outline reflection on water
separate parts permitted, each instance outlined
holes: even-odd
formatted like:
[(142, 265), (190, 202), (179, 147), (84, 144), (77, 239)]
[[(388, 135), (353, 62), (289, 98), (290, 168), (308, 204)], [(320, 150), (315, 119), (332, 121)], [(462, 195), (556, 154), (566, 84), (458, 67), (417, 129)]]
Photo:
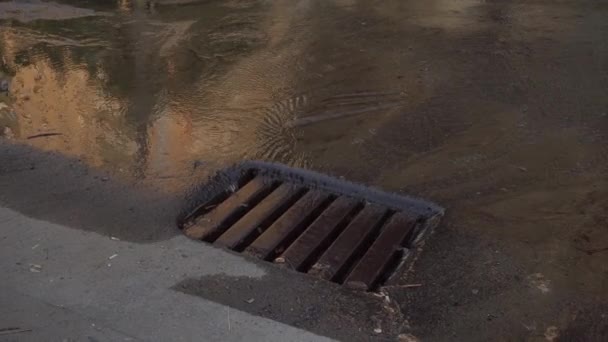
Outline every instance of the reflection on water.
[[(262, 159), (322, 170), (352, 178), (394, 187), (425, 185), (428, 191), (427, 176), (436, 172), (423, 164), (426, 152), (447, 151), (439, 163), (455, 166), (458, 173), (464, 163), (449, 164), (449, 160), (472, 160), (466, 167), (486, 167), (482, 162), (514, 152), (499, 145), (486, 152), (465, 150), (457, 140), (465, 136), (482, 145), (501, 138), (510, 143), (523, 136), (531, 141), (543, 139), (542, 127), (560, 127), (569, 121), (559, 108), (571, 108), (571, 114), (601, 111), (600, 86), (593, 80), (586, 80), (585, 94), (571, 84), (579, 78), (568, 58), (569, 50), (552, 65), (539, 65), (530, 52), (534, 47), (515, 37), (541, 37), (571, 43), (576, 32), (592, 28), (592, 17), (585, 26), (576, 26), (580, 8), (572, 6), (553, 13), (566, 16), (562, 31), (548, 31), (555, 24), (538, 18), (539, 5), (527, 7), (474, 1), (325, 1), (208, 1), (177, 6), (170, 1), (119, 1), (111, 5), (79, 0), (52, 5), (54, 11), (32, 11), (27, 21), (18, 16), (3, 21), (0, 27), (3, 78), (11, 79), (9, 96), (4, 96), (0, 121), (3, 136), (47, 150), (54, 150), (83, 159), (91, 166), (108, 169), (129, 178), (149, 180), (178, 179), (186, 184), (202, 164), (209, 170), (245, 159)], [(583, 109), (565, 97), (559, 107), (547, 98), (567, 90), (589, 98)], [(586, 137), (600, 135), (585, 130), (600, 114), (583, 114), (575, 120)], [(560, 64), (573, 71), (557, 76), (551, 71)], [(448, 173), (432, 179), (447, 181), (453, 177)], [(29, 138), (43, 133), (61, 133), (53, 136)], [(557, 110), (550, 115), (539, 114), (549, 109)]]
[[(265, 40), (263, 28), (265, 19), (259, 5), (232, 7), (217, 4), (184, 8), (153, 9), (148, 5), (121, 1), (111, 17), (83, 18), (60, 22), (40, 20), (28, 25), (8, 21), (1, 29), (4, 73), (11, 78), (9, 105), (3, 122), (8, 136), (21, 141), (39, 133), (58, 132), (63, 135), (25, 141), (39, 148), (59, 151), (84, 159), (93, 166), (111, 168), (128, 175), (140, 177), (177, 177), (192, 170), (192, 161), (202, 159), (208, 163), (227, 163), (242, 159), (268, 155), (273, 146), (267, 139), (289, 146), (289, 135), (282, 136), (281, 127), (267, 127), (269, 121), (260, 116), (267, 112), (261, 104), (273, 86), (280, 87), (283, 80), (276, 82), (259, 78), (240, 80), (241, 75), (227, 68), (255, 53), (255, 48)], [(249, 87), (258, 91), (262, 98), (257, 98), (255, 93), (239, 94), (238, 87)]]
[[(329, 17), (318, 18), (313, 11), (332, 10), (338, 15), (352, 7), (353, 3), (338, 3), (336, 7), (304, 1), (295, 6), (287, 3), (217, 2), (179, 7), (158, 3), (119, 1), (115, 9), (103, 8), (99, 16), (91, 17), (92, 10), (81, 11), (85, 17), (59, 21), (53, 16), (24, 24), (19, 21), (6, 21), (0, 29), (5, 74), (11, 78), (10, 105), (3, 120), (5, 135), (43, 149), (59, 151), (83, 159), (92, 166), (106, 168), (140, 179), (188, 178), (195, 162), (218, 166), (244, 159), (265, 159), (300, 166), (310, 165), (311, 151), (297, 146), (300, 123), (311, 123), (398, 108), (395, 97), (386, 104), (381, 96), (357, 102), (357, 92), (348, 99), (328, 104), (323, 102), (327, 96), (341, 91), (362, 91), (375, 85), (358, 82), (349, 85), (344, 73), (344, 59), (351, 51), (361, 55), (360, 71), (370, 74), (372, 66), (368, 66), (370, 55), (352, 44), (352, 33), (342, 42), (345, 52), (334, 49), (333, 62), (318, 60), (319, 55), (303, 54), (308, 47), (323, 49), (328, 42), (309, 34), (332, 24)], [(79, 9), (65, 5), (56, 5), (78, 17)], [(62, 134), (29, 140), (32, 136), (49, 132)], [(391, 82), (379, 81), (380, 88), (393, 88)], [(321, 65), (321, 70), (309, 74), (310, 66)], [(334, 74), (325, 80), (323, 73)]]

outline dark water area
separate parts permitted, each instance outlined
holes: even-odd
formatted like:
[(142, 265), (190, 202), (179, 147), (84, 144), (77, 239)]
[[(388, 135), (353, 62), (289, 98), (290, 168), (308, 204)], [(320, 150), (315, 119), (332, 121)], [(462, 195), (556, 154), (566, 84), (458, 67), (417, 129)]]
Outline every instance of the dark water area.
[[(437, 156), (439, 151), (451, 150), (441, 167), (461, 174), (512, 152), (515, 144), (547, 142), (558, 137), (571, 150), (583, 142), (602, 150), (606, 117), (606, 60), (605, 23), (597, 12), (585, 12), (587, 6), (499, 3), (468, 1), (420, 3), (416, 2), (302, 1), (290, 3), (259, 1), (205, 1), (176, 5), (172, 2), (115, 2), (72, 1), (59, 4), (25, 3), (33, 8), (10, 8), (1, 26), (3, 71), (12, 86), (2, 113), (3, 135), (18, 141), (85, 159), (88, 164), (139, 179), (188, 178), (194, 166), (205, 165), (219, 167), (246, 159), (260, 159), (320, 170), (371, 183), (399, 181), (420, 182), (400, 175), (406, 169), (420, 177), (428, 172), (420, 158)], [(462, 138), (499, 146), (466, 150)], [(58, 136), (26, 141), (28, 137), (48, 133), (62, 133)], [(447, 181), (433, 176), (429, 182)], [(35, 6), (46, 6), (36, 12)]]
[[(447, 217), (418, 262), (411, 281), (425, 283), (414, 295), (397, 294), (412, 313), (409, 318), (417, 335), (432, 338), (472, 334), (490, 339), (497, 333), (514, 338), (545, 338), (547, 331), (569, 336), (605, 331), (608, 299), (608, 3), (604, 1), (480, 1), (473, 0), (389, 1), (336, 0), (326, 1), (128, 1), (100, 2), (91, 1), (0, 2), (0, 77), (9, 89), (0, 93), (0, 139), (8, 143), (61, 154), (118, 179), (152, 186), (177, 197), (218, 169), (245, 160), (264, 160), (313, 170), (391, 191), (427, 198), (447, 208)], [(575, 317), (599, 317), (584, 323)]]

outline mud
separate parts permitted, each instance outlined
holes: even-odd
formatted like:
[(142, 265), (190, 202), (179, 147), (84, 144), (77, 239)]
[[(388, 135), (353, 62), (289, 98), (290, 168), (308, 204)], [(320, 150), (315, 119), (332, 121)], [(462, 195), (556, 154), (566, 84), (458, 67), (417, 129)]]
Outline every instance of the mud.
[[(3, 12), (0, 24), (1, 77), (10, 82), (9, 93), (0, 93), (0, 121), (2, 176), (1, 204), (31, 215), (77, 228), (84, 222), (92, 229), (128, 237), (147, 229), (147, 239), (156, 240), (177, 232), (169, 216), (179, 213), (185, 195), (218, 169), (246, 159), (258, 159), (306, 168), (390, 191), (428, 199), (448, 209), (443, 224), (427, 242), (415, 265), (398, 283), (422, 285), (389, 289), (404, 316), (399, 330), (426, 340), (550, 339), (575, 340), (605, 340), (608, 299), (608, 135), (608, 3), (601, 1), (312, 1), (209, 1), (178, 5), (123, 1), (103, 5), (88, 1), (67, 1), (60, 5), (112, 14), (62, 20), (41, 19), (28, 22), (17, 21), (18, 13)], [(66, 166), (77, 160), (82, 169), (105, 177), (88, 197), (83, 191), (95, 178), (80, 180)], [(213, 295), (195, 292), (224, 303), (230, 299), (216, 289)], [(330, 328), (313, 322), (306, 326), (333, 336)], [(141, 208), (141, 216), (124, 213), (126, 207)], [(45, 168), (28, 170), (40, 158)], [(62, 133), (28, 140), (29, 135)], [(268, 299), (281, 308), (285, 299)]]

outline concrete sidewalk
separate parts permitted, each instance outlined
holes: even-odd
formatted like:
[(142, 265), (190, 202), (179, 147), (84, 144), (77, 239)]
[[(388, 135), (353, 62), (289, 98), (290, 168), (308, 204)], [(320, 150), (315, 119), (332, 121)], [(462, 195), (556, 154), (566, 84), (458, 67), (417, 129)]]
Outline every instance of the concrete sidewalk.
[(0, 265), (4, 280), (0, 285), (0, 328), (17, 327), (31, 331), (0, 335), (0, 341), (240, 341), (325, 341), (329, 339), (271, 320), (252, 315), (202, 298), (186, 294), (170, 289), (184, 279), (221, 274), (238, 277), (263, 278), (266, 272), (256, 265), (229, 253), (190, 240), (180, 235), (161, 242), (141, 244), (117, 240), (91, 232), (77, 230), (29, 218), (13, 210), (0, 207)]

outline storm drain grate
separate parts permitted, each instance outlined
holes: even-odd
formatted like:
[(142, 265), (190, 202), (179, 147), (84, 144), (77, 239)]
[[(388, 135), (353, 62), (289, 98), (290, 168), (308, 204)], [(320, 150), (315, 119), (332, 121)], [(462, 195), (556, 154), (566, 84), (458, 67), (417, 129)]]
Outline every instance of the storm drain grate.
[(281, 165), (258, 162), (250, 162), (221, 172), (208, 183), (203, 186), (198, 193), (197, 205), (180, 220), (180, 225), (187, 236), (271, 262), (323, 279), (358, 289), (371, 290), (384, 283), (398, 270), (411, 250), (427, 231), (436, 225), (444, 210), (429, 202), (382, 192), (308, 171), (289, 168)]

